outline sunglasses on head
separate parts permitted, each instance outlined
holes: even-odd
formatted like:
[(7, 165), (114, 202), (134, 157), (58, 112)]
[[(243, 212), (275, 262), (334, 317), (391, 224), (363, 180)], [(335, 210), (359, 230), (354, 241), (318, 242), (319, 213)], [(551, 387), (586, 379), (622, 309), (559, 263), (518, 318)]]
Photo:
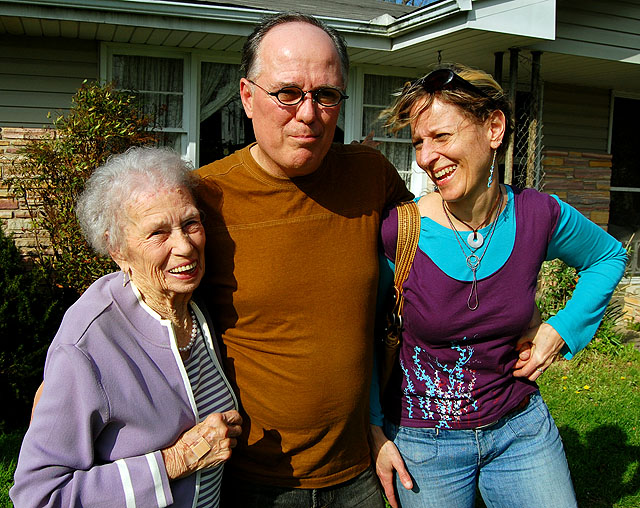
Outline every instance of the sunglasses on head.
[(487, 93), (466, 80), (462, 78), (451, 69), (438, 69), (419, 79), (413, 83), (412, 87), (421, 87), (429, 93), (434, 93), (441, 90), (463, 89), (483, 97), (493, 100)]

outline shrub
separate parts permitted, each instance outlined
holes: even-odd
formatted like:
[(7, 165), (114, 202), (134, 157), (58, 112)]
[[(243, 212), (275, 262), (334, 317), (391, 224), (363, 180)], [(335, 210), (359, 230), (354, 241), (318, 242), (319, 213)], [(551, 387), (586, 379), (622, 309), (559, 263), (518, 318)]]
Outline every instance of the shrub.
[[(110, 259), (96, 256), (84, 239), (74, 213), (74, 204), (86, 181), (94, 169), (105, 162), (109, 155), (123, 152), (129, 147), (150, 144), (156, 140), (151, 130), (151, 118), (141, 113), (136, 106), (134, 95), (116, 90), (112, 86), (85, 82), (73, 98), (73, 106), (67, 116), (59, 115), (54, 121), (55, 132), (52, 137), (33, 140), (20, 152), (18, 176), (9, 179), (9, 184), (14, 193), (25, 201), (34, 223), (34, 230), (39, 236), (36, 257), (37, 263), (46, 269), (55, 284), (81, 293), (98, 277), (117, 268)], [(47, 239), (42, 238), (43, 231)]]
[(0, 417), (0, 430), (25, 426), (28, 422), (34, 394), (41, 381), (46, 350), (58, 327), (64, 310), (68, 302), (62, 290), (48, 283), (44, 271), (38, 268), (28, 270), (11, 238), (6, 236), (0, 227), (0, 338), (0, 399), (3, 405), (3, 410)]
[(554, 315), (565, 306), (566, 302), (570, 299), (577, 282), (577, 275), (575, 269), (557, 259), (543, 263), (539, 277), (539, 290), (536, 299), (543, 321)]
[[(570, 299), (578, 279), (575, 269), (556, 259), (548, 262), (543, 263), (539, 278), (539, 291), (536, 299), (543, 321), (554, 315), (565, 306), (566, 302)], [(606, 309), (601, 323), (592, 340), (585, 349), (593, 350), (606, 355), (617, 355), (621, 350), (624, 340), (623, 335), (618, 325), (623, 316), (624, 312), (618, 299), (614, 297)]]

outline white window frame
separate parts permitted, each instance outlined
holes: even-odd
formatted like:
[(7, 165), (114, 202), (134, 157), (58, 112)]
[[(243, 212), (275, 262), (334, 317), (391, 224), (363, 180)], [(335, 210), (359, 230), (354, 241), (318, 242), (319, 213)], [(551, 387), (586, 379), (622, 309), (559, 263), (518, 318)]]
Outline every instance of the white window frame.
[[(199, 115), (201, 86), (200, 88), (202, 63), (208, 62), (212, 63), (231, 64), (240, 65), (240, 56), (226, 53), (217, 53), (196, 51), (192, 53), (192, 80), (194, 91), (191, 95), (192, 99), (191, 104), (192, 111), (194, 111), (193, 120), (190, 130), (193, 134), (194, 138), (193, 144), (194, 156), (194, 167), (199, 167), (200, 153), (200, 146), (198, 142), (200, 138), (200, 120)], [(240, 93), (238, 82), (238, 94)]]
[(205, 62), (223, 63), (240, 65), (240, 53), (193, 49), (173, 48), (120, 43), (102, 42), (100, 46), (100, 78), (102, 82), (108, 82), (112, 80), (112, 59), (114, 54), (118, 54), (164, 58), (180, 58), (184, 61), (183, 84), (183, 124), (181, 129), (170, 128), (162, 130), (169, 132), (179, 132), (182, 136), (182, 156), (196, 167), (199, 167), (199, 152), (200, 122), (199, 116), (201, 64)]
[[(364, 113), (364, 87), (365, 75), (399, 76), (413, 79), (424, 75), (424, 71), (412, 68), (403, 68), (379, 66), (352, 66), (349, 76), (349, 83), (347, 89), (347, 94), (350, 98), (345, 102), (345, 140), (356, 140), (361, 141), (367, 133), (362, 133), (362, 124)], [(415, 151), (412, 151), (411, 175), (409, 189), (417, 196), (430, 191), (433, 187), (430, 180), (426, 174), (415, 162)], [(411, 139), (380, 137), (374, 137), (374, 141), (406, 143), (411, 144)]]
[[(623, 98), (636, 100), (640, 101), (640, 94), (616, 91), (612, 91), (610, 101), (610, 109), (609, 128), (607, 153), (612, 154), (612, 140), (613, 128), (614, 112), (615, 98)], [(636, 187), (614, 186), (610, 186), (610, 192), (631, 192), (636, 193), (640, 192), (640, 188)], [(634, 253), (635, 259), (640, 261), (640, 238), (634, 238)], [(640, 284), (640, 275), (632, 275), (630, 278), (630, 282), (635, 285)]]
[(192, 119), (194, 110), (191, 103), (193, 95), (193, 81), (191, 76), (192, 60), (190, 53), (176, 48), (161, 48), (138, 45), (111, 43), (105, 42), (101, 44), (100, 77), (103, 82), (109, 82), (113, 80), (113, 56), (117, 54), (136, 56), (179, 59), (183, 61), (183, 84), (182, 91), (183, 95), (182, 128), (166, 128), (158, 129), (162, 132), (176, 133), (180, 135), (181, 155), (192, 163), (196, 163), (196, 146), (192, 128)]

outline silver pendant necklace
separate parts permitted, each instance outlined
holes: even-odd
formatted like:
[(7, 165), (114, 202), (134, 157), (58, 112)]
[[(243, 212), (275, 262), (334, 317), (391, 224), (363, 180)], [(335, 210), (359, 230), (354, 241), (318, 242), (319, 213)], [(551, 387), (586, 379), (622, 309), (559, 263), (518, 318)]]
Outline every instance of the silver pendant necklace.
[[(497, 225), (501, 207), (494, 205), (491, 210), (490, 215), (494, 210), (496, 211), (495, 218), (491, 225), (486, 243), (484, 243), (484, 238), (476, 231), (472, 231), (466, 239), (471, 251), (467, 256), (462, 237), (451, 220), (450, 213), (455, 217), (449, 210), (444, 200), (442, 200), (443, 208), (446, 217), (455, 235), (456, 240), (461, 249), (466, 261), (467, 265), (471, 271), (473, 276), (470, 293), (466, 303), (470, 311), (475, 311), (479, 306), (479, 299), (477, 289), (477, 277), (476, 273), (482, 260), (485, 255)], [(484, 244), (485, 246), (482, 253), (479, 257), (475, 252)], [(499, 195), (496, 203), (500, 202), (502, 198), (502, 190), (499, 186)], [(475, 243), (479, 243), (478, 247), (474, 247), (471, 242), (475, 240)], [(473, 235), (476, 232), (480, 241)]]
[(445, 201), (443, 199), (443, 204), (446, 208), (445, 212), (453, 216), (457, 220), (472, 230), (467, 236), (466, 241), (470, 248), (475, 250), (483, 246), (484, 241), (484, 237), (479, 231), (490, 219), (499, 203), (502, 196), (501, 191), (499, 187), (499, 193), (487, 215), (483, 221), (475, 228), (461, 219), (451, 211)]

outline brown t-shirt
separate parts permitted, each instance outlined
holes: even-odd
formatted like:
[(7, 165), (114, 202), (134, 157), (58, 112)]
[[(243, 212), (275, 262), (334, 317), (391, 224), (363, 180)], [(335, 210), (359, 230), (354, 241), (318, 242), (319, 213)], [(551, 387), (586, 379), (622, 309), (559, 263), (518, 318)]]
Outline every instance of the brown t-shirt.
[(226, 360), (226, 372), (239, 397), (244, 419), (243, 434), (233, 454), (226, 473), (260, 483), (285, 487), (320, 488), (341, 483), (358, 475), (369, 465), (368, 426), (368, 396), (372, 362), (374, 308), (378, 277), (378, 242), (380, 215), (385, 205), (411, 197), (396, 171), (378, 151), (358, 145), (333, 145), (319, 170), (308, 176), (286, 179), (272, 177), (259, 167), (246, 148), (198, 170), (203, 182), (197, 193), (206, 218), (206, 272), (200, 292), (214, 318), (217, 334), (223, 338)]

